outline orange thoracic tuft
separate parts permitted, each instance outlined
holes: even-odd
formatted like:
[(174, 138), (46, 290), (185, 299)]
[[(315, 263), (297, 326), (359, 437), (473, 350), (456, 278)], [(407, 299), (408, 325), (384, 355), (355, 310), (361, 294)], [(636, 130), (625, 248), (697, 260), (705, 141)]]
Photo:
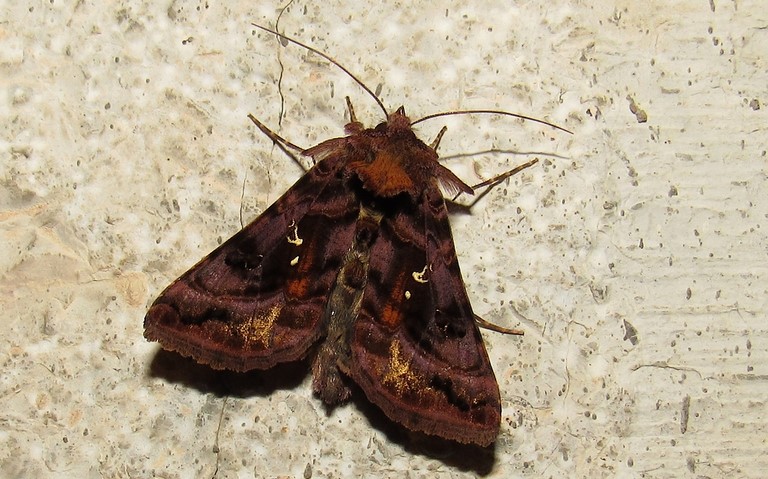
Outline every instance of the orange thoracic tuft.
[(463, 192), (472, 193), (472, 189), (439, 163), (437, 153), (422, 141), (416, 137), (403, 110), (400, 109), (388, 116), (388, 121), (381, 123), (374, 128), (361, 129), (359, 123), (347, 124), (347, 130), (354, 133), (347, 137), (328, 140), (304, 152), (318, 161), (332, 154), (348, 155), (347, 173), (357, 176), (361, 180), (363, 188), (375, 196), (387, 198), (406, 193), (413, 201), (417, 200), (424, 191), (439, 184), (450, 193)]

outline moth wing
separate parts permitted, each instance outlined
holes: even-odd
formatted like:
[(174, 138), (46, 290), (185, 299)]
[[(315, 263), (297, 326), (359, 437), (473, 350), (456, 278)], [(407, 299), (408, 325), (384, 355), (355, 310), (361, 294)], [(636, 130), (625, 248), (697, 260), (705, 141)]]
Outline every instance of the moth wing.
[(349, 374), (362, 388), (369, 399), (376, 404), (392, 419), (412, 429), (464, 443), (490, 445), (498, 434), (501, 410), (498, 386), (469, 301), (456, 257), (446, 206), (437, 184), (429, 188), (415, 212), (403, 213), (381, 222), (379, 236), (371, 251), (368, 280), (358, 318), (350, 335), (351, 361)]
[(351, 241), (359, 208), (354, 196), (345, 192), (339, 172), (345, 162), (344, 157), (334, 156), (319, 162), (261, 215), (172, 283), (151, 306), (144, 320), (145, 338), (160, 342), (162, 346), (215, 368), (239, 371), (268, 368), (278, 363), (300, 359), (321, 334), (321, 317), (341, 263)]

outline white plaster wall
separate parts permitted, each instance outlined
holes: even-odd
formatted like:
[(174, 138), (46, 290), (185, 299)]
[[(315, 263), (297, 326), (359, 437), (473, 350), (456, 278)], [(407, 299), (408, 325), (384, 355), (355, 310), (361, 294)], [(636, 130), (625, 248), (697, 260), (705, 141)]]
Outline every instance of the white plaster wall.
[[(451, 109), (501, 108), (547, 119), (574, 131), (572, 136), (509, 119), (459, 117), (431, 122), (418, 130), (429, 141), (444, 123), (450, 126), (440, 150), (446, 156), (498, 148), (507, 153), (456, 157), (445, 163), (471, 184), (537, 156), (543, 162), (492, 191), (467, 214), (452, 217), (457, 250), (475, 311), (490, 321), (526, 330), (523, 338), (483, 333), (502, 391), (504, 424), (494, 450), (483, 454), (413, 440), (360, 398), (327, 416), (301, 366), (242, 376), (222, 374), (159, 351), (141, 336), (145, 309), (168, 283), (273, 202), (302, 172), (247, 121), (249, 111), (297, 145), (308, 146), (343, 132), (345, 95), (352, 95), (359, 118), (370, 125), (383, 119), (373, 102), (335, 68), (296, 47), (285, 47), (249, 26), (250, 21), (273, 26), (283, 4), (264, 2), (73, 2), (39, 1), (0, 2), (0, 353), (0, 477), (360, 477), (601, 477), (763, 477), (767, 469), (766, 238), (766, 167), (768, 12), (761, 1), (451, 2), (372, 4), (344, 1), (294, 2), (279, 21), (282, 30), (327, 52), (377, 90), (388, 108), (404, 105), (413, 118)], [(283, 116), (277, 79), (283, 61)]]

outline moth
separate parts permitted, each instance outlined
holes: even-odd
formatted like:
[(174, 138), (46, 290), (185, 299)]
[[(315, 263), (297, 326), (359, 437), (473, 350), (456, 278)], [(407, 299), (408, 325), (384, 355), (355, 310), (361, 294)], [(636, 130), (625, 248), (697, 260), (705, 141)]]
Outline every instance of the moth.
[[(475, 191), (439, 162), (436, 150), (442, 132), (430, 146), (417, 138), (402, 106), (374, 128), (363, 128), (347, 99), (350, 117), (343, 137), (330, 139), (301, 152), (316, 163), (267, 210), (167, 287), (149, 308), (144, 321), (145, 338), (216, 369), (247, 371), (311, 357), (313, 392), (332, 408), (350, 398), (350, 379), (392, 420), (412, 430), (459, 442), (487, 446), (494, 442), (499, 432), (501, 413), (500, 392), (468, 296), (457, 259), (443, 193), (471, 193)], [(325, 54), (256, 24), (259, 28), (300, 45), (339, 65)], [(291, 146), (250, 115), (258, 127), (274, 140)], [(355, 78), (375, 99), (374, 94)]]

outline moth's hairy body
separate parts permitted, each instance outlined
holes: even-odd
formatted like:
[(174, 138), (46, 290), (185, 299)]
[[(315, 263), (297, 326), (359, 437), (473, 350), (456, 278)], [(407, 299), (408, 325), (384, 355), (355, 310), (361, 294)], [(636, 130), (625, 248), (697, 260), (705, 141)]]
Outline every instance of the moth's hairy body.
[(465, 443), (488, 445), (497, 438), (500, 420), (499, 390), (462, 281), (441, 189), (452, 193), (473, 191), (439, 162), (435, 151), (415, 136), (402, 107), (375, 128), (367, 129), (355, 121), (346, 126), (348, 136), (328, 140), (303, 152), (317, 161), (316, 165), (264, 213), (169, 286), (152, 305), (145, 319), (145, 337), (212, 367), (240, 371), (269, 368), (278, 363), (297, 360), (312, 355), (313, 390), (330, 406), (348, 399), (350, 378), (392, 419), (414, 430)]

